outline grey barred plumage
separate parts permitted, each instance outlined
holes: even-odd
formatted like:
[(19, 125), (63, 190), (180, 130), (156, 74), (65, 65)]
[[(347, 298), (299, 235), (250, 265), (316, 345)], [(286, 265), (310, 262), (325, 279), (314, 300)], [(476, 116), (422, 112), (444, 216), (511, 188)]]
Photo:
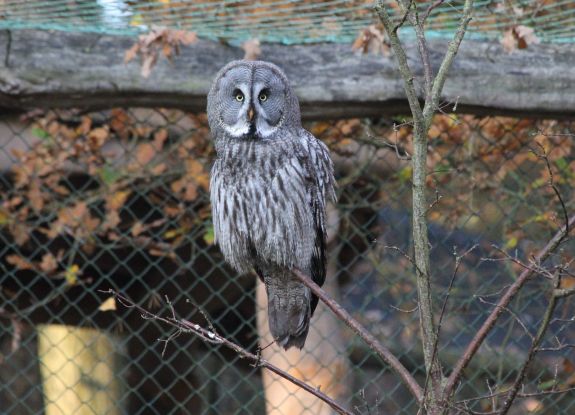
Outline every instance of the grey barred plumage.
[(325, 246), (326, 240), (325, 217), (326, 197), (335, 201), (333, 167), (327, 147), (301, 126), (299, 103), (284, 73), (275, 64), (259, 61), (234, 61), (225, 66), (216, 76), (208, 95), (207, 113), (217, 155), (211, 173), (210, 189), (215, 238), (226, 260), (239, 272), (248, 272), (253, 269), (266, 285), (270, 331), (278, 343), (286, 349), (293, 346), (303, 347), (309, 328), (309, 322), (318, 302), (317, 297), (291, 274), (291, 269), (298, 268), (312, 277), (321, 286), (325, 279)]

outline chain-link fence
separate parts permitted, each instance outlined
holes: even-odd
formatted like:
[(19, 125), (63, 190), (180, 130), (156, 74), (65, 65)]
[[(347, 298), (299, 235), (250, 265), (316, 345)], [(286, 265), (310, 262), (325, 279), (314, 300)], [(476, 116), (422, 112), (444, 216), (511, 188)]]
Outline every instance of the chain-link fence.
[[(0, 239), (0, 379), (0, 414), (265, 414), (265, 389), (261, 371), (222, 346), (207, 344), (190, 334), (174, 335), (172, 329), (116, 302), (108, 290), (115, 289), (153, 313), (171, 316), (169, 301), (178, 317), (205, 326), (212, 324), (218, 333), (255, 353), (258, 347), (256, 276), (235, 274), (225, 264), (213, 240), (208, 199), (209, 166), (213, 151), (205, 116), (177, 110), (115, 109), (100, 112), (52, 111), (4, 117), (0, 125)], [(448, 372), (501, 294), (522, 269), (515, 258), (526, 264), (564, 222), (562, 204), (570, 211), (575, 207), (575, 158), (572, 122), (442, 114), (436, 116), (430, 133), (428, 191), (434, 298), (437, 315), (452, 277), (456, 275), (441, 327), (440, 356)], [(330, 211), (328, 281), (343, 305), (385, 343), (421, 381), (425, 377), (419, 333), (414, 269), (411, 263), (410, 198), (411, 127), (408, 118), (312, 122), (306, 127), (329, 145), (336, 165), (339, 201)], [(306, 351), (291, 361), (290, 372), (307, 377), (312, 384), (337, 395), (342, 404), (359, 414), (416, 414), (419, 408), (395, 375), (358, 339), (343, 326), (325, 331), (320, 322), (326, 310), (320, 308), (312, 320), (313, 347), (337, 343), (336, 354), (319, 356), (316, 372), (304, 371)], [(549, 282), (543, 277), (534, 277), (506, 311), (469, 367), (456, 397), (460, 401), (492, 393), (511, 383), (526, 355), (546, 305)], [(574, 332), (575, 310), (572, 297), (561, 302), (543, 346), (530, 368), (514, 413), (570, 413), (575, 410), (573, 393), (550, 393), (575, 386)], [(575, 252), (573, 241), (565, 243), (549, 261), (567, 264)], [(490, 411), (493, 399), (464, 401), (460, 405), (474, 411)], [(268, 395), (268, 407), (280, 414), (295, 414), (285, 400), (275, 401)], [(571, 267), (563, 277), (564, 288), (575, 285)], [(455, 275), (455, 257), (466, 252)], [(550, 172), (561, 200), (550, 185)], [(308, 408), (296, 413), (320, 413)]]

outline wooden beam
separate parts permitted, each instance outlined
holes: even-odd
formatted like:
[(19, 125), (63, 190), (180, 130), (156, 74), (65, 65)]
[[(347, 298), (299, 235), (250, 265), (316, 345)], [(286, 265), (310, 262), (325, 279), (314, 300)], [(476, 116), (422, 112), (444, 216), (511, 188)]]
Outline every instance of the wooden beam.
[[(92, 109), (115, 106), (144, 107), (173, 107), (194, 111), (205, 110), (205, 98), (211, 81), (218, 69), (229, 61), (244, 56), (240, 48), (203, 40), (182, 48), (181, 54), (169, 62), (161, 58), (148, 79), (141, 77), (139, 60), (124, 64), (124, 53), (135, 41), (133, 37), (31, 30), (0, 31), (0, 107), (4, 110), (26, 110), (34, 108), (77, 107)], [(506, 53), (499, 44), (466, 40), (460, 49), (445, 87), (444, 101), (458, 102), (458, 112), (560, 118), (575, 118), (575, 95), (572, 88), (575, 83), (575, 45), (530, 45), (528, 49)], [(263, 45), (261, 58), (276, 63), (286, 71), (300, 98), (304, 117), (308, 119), (381, 116), (405, 113), (407, 108), (404, 91), (393, 57), (356, 54), (345, 44), (315, 44), (311, 45)], [(430, 44), (432, 66), (437, 67), (446, 48), (446, 41), (432, 40)], [(415, 44), (407, 44), (408, 60), (416, 73), (422, 74)]]

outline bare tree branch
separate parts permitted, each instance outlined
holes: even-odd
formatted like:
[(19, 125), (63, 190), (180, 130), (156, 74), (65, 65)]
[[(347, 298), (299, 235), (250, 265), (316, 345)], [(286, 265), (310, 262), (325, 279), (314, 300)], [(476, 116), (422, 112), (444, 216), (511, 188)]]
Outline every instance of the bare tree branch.
[[(432, 359), (435, 359), (437, 352), (439, 340), (440, 337), (442, 324), (450, 294), (454, 284), (457, 273), (461, 264), (462, 259), (470, 253), (477, 248), (478, 244), (475, 244), (461, 255), (457, 255), (456, 249), (454, 248), (455, 263), (451, 278), (445, 294), (444, 299), (440, 313), (439, 320), (437, 327), (437, 334), (436, 339), (433, 350), (433, 355)], [(426, 375), (426, 379), (424, 385), (424, 397), (427, 390), (429, 381), (429, 371)]]
[(398, 24), (394, 26), (393, 31), (396, 32), (402, 27), (411, 11), (411, 7), (413, 2), (413, 0), (410, 0), (408, 5), (405, 8), (404, 13)]
[[(426, 192), (428, 132), (434, 112), (439, 108), (440, 96), (450, 67), (461, 43), (471, 17), (473, 0), (466, 0), (459, 26), (446, 53), (434, 80), (429, 59), (429, 51), (426, 43), (423, 24), (419, 19), (416, 10), (406, 14), (416, 32), (418, 46), (424, 69), (426, 98), (423, 110), (419, 103), (414, 84), (414, 74), (408, 64), (405, 51), (402, 46), (383, 0), (377, 0), (375, 9), (387, 32), (398, 63), (399, 69), (404, 82), (404, 87), (413, 117), (414, 131), (414, 153), (412, 159), (413, 173), (412, 177), (413, 219), (413, 237), (416, 268), (420, 323), (426, 371), (431, 378), (432, 386), (429, 391), (429, 410), (432, 414), (441, 412), (437, 397), (442, 386), (443, 373), (438, 359), (434, 351), (437, 340), (437, 333), (434, 322), (431, 289), (431, 275), (429, 261), (429, 245), (426, 215), (427, 211)], [(404, 0), (398, 0), (408, 11), (411, 4)]]
[(251, 361), (254, 367), (262, 367), (274, 373), (322, 400), (332, 408), (339, 414), (348, 415), (353, 415), (353, 413), (344, 408), (317, 388), (311, 386), (268, 362), (259, 356), (252, 353), (215, 332), (183, 319), (176, 319), (173, 307), (169, 301), (167, 304), (170, 310), (171, 317), (165, 317), (155, 314), (136, 304), (122, 294), (112, 289), (102, 291), (102, 292), (114, 296), (115, 299), (125, 307), (134, 309), (141, 313), (143, 319), (148, 319), (155, 320), (174, 327), (177, 331), (171, 335), (163, 342), (168, 342), (181, 334), (190, 333), (199, 337), (207, 343), (221, 345), (230, 349), (237, 353), (239, 357), (247, 359)]
[(557, 298), (564, 298), (573, 295), (575, 295), (575, 287), (571, 288), (558, 288), (553, 291), (553, 295)]
[(423, 392), (421, 387), (405, 367), (390, 350), (383, 345), (366, 329), (356, 320), (338, 303), (333, 299), (320, 287), (316, 284), (306, 275), (298, 269), (293, 269), (293, 274), (315, 294), (334, 314), (364, 340), (369, 347), (379, 355), (381, 359), (387, 363), (391, 368), (400, 378), (419, 403), (423, 398)]
[[(494, 326), (499, 317), (518, 292), (534, 273), (533, 269), (529, 268), (524, 270), (510, 287), (506, 290), (505, 294), (501, 297), (496, 306), (477, 332), (473, 339), (469, 343), (463, 354), (456, 364), (447, 381), (444, 391), (444, 399), (448, 398), (452, 393), (460, 378), (464, 370), (472, 359), (490, 331)], [(569, 218), (566, 226), (562, 227), (539, 253), (535, 256), (535, 263), (540, 264), (544, 262), (549, 256), (561, 243), (567, 236), (567, 229), (571, 230), (575, 224), (575, 214)]]
[[(507, 307), (504, 307), (504, 310), (511, 315), (516, 322), (520, 325), (526, 335), (533, 341), (534, 341), (534, 335), (530, 332), (525, 324), (520, 318), (517, 314)], [(497, 304), (485, 300), (480, 296), (476, 296), (479, 300), (482, 303), (486, 304), (497, 307)]]
[(549, 173), (549, 178), (548, 185), (551, 187), (560, 203), (562, 208), (562, 214), (563, 212), (565, 226), (567, 226), (566, 232), (569, 233), (568, 222), (568, 215), (566, 206), (557, 186), (555, 185), (553, 171), (551, 167), (551, 164), (549, 160), (548, 155), (543, 145), (539, 143), (537, 143), (543, 153), (540, 154), (533, 150), (530, 151), (534, 154), (539, 158), (545, 161), (548, 173)]
[[(527, 398), (540, 397), (550, 395), (562, 394), (575, 391), (575, 387), (569, 387), (571, 388), (546, 390), (537, 392), (527, 393), (518, 392), (515, 399), (523, 399)], [(491, 399), (495, 397), (503, 396), (509, 393), (509, 390), (504, 390), (477, 397), (456, 401), (454, 405), (466, 404), (482, 400)], [(492, 413), (499, 413), (499, 411), (495, 411)]]
[(444, 0), (437, 0), (429, 6), (421, 20), (422, 24), (425, 24), (425, 22), (431, 13), (435, 8), (441, 6), (439, 5), (443, 4)]
[(384, 1), (378, 0), (375, 5), (375, 9), (387, 32), (390, 39), (390, 43), (393, 49), (398, 62), (398, 66), (405, 85), (406, 94), (410, 109), (415, 118), (419, 118), (423, 115), (421, 106), (420, 106), (414, 84), (413, 72), (411, 70), (407, 61), (407, 56), (400, 42), (397, 32), (390, 16), (385, 6)]
[[(519, 371), (513, 384), (509, 391), (501, 411), (501, 415), (506, 415), (510, 409), (518, 393), (526, 373), (527, 369), (532, 361), (537, 351), (538, 346), (542, 342), (551, 320), (557, 304), (557, 297), (551, 293), (548, 305), (541, 323), (533, 340), (525, 360)], [(553, 283), (553, 288), (556, 289), (560, 284), (560, 277), (558, 272)]]
[[(552, 352), (560, 351), (568, 349), (575, 349), (575, 344), (560, 344), (559, 346), (553, 347), (541, 347), (537, 349), (537, 351), (544, 352), (545, 352), (554, 351)], [(552, 319), (551, 323), (554, 321)], [(554, 297), (557, 298), (559, 297)]]
[(423, 112), (426, 126), (429, 127), (433, 115), (439, 106), (439, 101), (448, 72), (452, 64), (456, 54), (462, 41), (468, 25), (472, 18), (473, 4), (473, 0), (466, 0), (464, 6), (460, 23), (453, 39), (448, 46), (448, 50), (433, 81), (431, 96), (431, 101), (426, 102)]
[[(431, 91), (433, 80), (433, 72), (430, 61), (429, 53), (429, 49), (426, 41), (423, 22), (420, 20), (417, 7), (413, 7), (412, 13), (408, 13), (409, 9), (413, 3), (410, 1), (405, 10), (407, 16), (415, 30), (419, 53), (423, 66), (425, 93), (425, 101), (427, 102), (431, 101)], [(406, 5), (407, 1), (403, 0), (399, 3)]]

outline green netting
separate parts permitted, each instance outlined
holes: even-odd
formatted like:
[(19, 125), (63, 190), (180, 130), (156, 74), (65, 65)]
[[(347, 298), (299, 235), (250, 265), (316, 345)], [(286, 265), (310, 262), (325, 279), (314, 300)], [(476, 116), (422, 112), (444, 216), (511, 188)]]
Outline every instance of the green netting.
[[(239, 1), (207, 0), (200, 2), (188, 0), (147, 0), (143, 1), (109, 0), (0, 0), (0, 29), (15, 29), (19, 28), (94, 32), (123, 35), (132, 35), (147, 31), (154, 25), (190, 30), (205, 38), (239, 42), (252, 38), (257, 38), (264, 42), (279, 42), (287, 44), (318, 42), (350, 42), (357, 37), (358, 31), (376, 22), (372, 8), (374, 2), (370, 0), (332, 0), (320, 1), (298, 0)], [(477, 0), (475, 4), (475, 14), (467, 37), (479, 39), (499, 39), (504, 31), (514, 26), (523, 25), (533, 28), (539, 39), (545, 42), (571, 42), (575, 40), (575, 2), (571, 0)], [(462, 6), (463, 0), (446, 1), (433, 10), (428, 20), (428, 36), (433, 37), (450, 37), (456, 27)], [(417, 1), (421, 10), (425, 12), (431, 1)], [(388, 0), (390, 7), (397, 11), (396, 2)], [(409, 37), (408, 29), (402, 29)]]

